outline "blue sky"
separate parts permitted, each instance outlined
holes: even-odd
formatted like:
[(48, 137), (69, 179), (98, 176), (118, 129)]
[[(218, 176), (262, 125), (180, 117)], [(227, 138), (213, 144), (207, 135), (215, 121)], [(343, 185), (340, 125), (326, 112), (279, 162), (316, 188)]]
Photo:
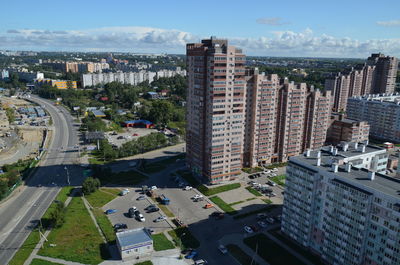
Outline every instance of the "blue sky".
[(284, 1), (223, 0), (215, 1), (173, 1), (96, 0), (42, 1), (14, 0), (2, 4), (0, 16), (0, 49), (64, 50), (73, 51), (112, 51), (185, 53), (185, 42), (196, 42), (203, 38), (213, 35), (229, 39), (230, 43), (240, 47), (249, 55), (284, 56), (344, 57), (366, 57), (369, 53), (378, 51), (400, 57), (400, 1), (347, 0), (331, 1), (322, 0)]

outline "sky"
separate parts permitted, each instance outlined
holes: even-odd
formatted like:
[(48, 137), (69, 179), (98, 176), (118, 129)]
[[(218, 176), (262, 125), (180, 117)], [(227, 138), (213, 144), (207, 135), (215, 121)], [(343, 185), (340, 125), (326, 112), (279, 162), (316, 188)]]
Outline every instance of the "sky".
[(363, 58), (374, 52), (382, 52), (389, 55), (400, 57), (400, 0), (394, 0), (301, 0), (281, 1), (259, 0), (204, 0), (200, 1), (184, 0), (107, 0), (57, 0), (14, 0), (2, 2), (0, 10), (0, 50), (71, 51), (92, 51), (148, 53), (168, 53), (185, 54), (185, 44), (214, 36), (228, 39), (229, 43), (243, 49), (245, 54), (264, 56)]

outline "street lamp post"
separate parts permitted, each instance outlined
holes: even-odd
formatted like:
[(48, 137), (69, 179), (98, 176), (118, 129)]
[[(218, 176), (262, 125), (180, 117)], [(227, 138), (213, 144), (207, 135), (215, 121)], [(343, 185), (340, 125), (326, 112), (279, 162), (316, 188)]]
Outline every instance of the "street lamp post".
[(64, 169), (66, 170), (67, 178), (67, 182), (69, 186), (70, 184), (69, 172), (67, 166), (64, 167)]

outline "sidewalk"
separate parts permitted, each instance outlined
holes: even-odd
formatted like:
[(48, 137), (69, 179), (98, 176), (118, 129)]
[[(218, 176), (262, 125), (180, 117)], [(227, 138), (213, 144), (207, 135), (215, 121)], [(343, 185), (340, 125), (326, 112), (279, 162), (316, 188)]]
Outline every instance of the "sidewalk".
[(236, 245), (251, 257), (260, 265), (270, 265), (266, 261), (259, 256), (249, 247), (245, 244), (244, 245), (243, 240), (245, 237), (241, 234), (231, 234), (225, 236), (220, 239), (220, 243), (224, 245), (232, 244)]

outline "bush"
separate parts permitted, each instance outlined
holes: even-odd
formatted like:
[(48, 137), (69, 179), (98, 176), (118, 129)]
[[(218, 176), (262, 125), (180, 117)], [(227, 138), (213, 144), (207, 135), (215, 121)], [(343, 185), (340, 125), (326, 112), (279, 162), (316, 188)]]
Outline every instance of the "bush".
[(100, 180), (96, 178), (89, 177), (83, 182), (82, 186), (82, 190), (85, 195), (95, 192), (100, 186)]

